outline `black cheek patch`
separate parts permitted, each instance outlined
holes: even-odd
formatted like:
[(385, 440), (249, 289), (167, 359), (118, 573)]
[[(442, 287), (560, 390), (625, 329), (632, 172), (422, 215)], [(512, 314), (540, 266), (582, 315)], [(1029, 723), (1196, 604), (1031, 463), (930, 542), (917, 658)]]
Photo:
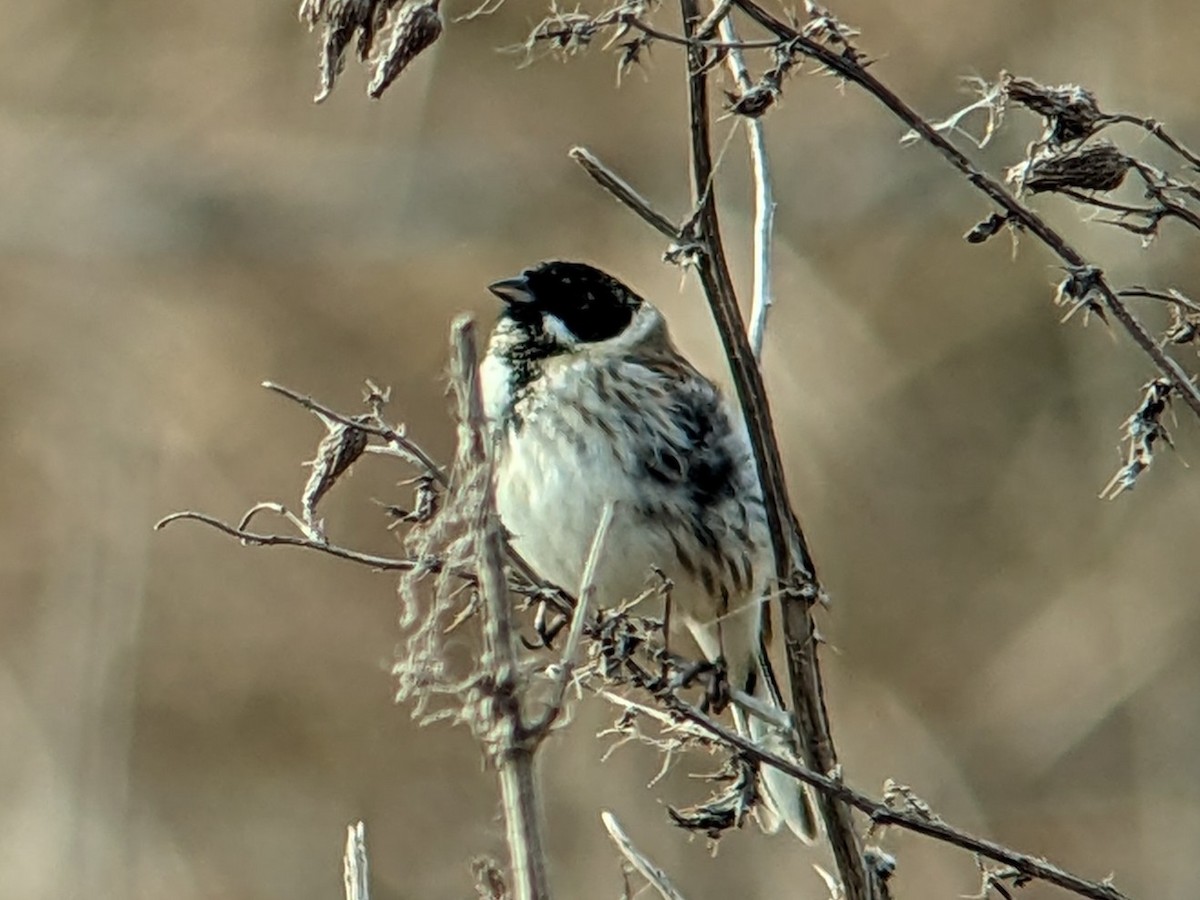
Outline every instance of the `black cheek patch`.
[(610, 298), (607, 302), (597, 300), (589, 293), (578, 304), (562, 303), (550, 311), (581, 341), (590, 343), (607, 340), (617, 336), (627, 327), (633, 318), (634, 308), (630, 304), (613, 302)]

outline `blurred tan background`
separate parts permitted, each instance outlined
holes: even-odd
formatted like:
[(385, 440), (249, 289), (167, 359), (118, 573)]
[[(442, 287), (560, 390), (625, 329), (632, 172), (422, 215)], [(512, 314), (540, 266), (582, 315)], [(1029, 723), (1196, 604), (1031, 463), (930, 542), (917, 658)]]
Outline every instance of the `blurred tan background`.
[[(150, 532), (159, 515), (192, 507), (235, 519), (257, 499), (295, 500), (320, 427), (306, 414), (257, 387), (267, 377), (350, 408), (366, 376), (394, 386), (393, 414), (442, 455), (452, 442), (443, 399), (446, 326), (459, 311), (494, 314), (483, 285), (546, 256), (587, 258), (621, 275), (665, 306), (681, 345), (711, 372), (721, 364), (697, 289), (661, 262), (658, 237), (597, 191), (565, 155), (585, 143), (674, 215), (687, 208), (679, 53), (663, 45), (617, 89), (614, 58), (595, 49), (565, 65), (495, 53), (522, 39), (543, 6), (514, 0), (497, 16), (457, 26), (378, 103), (367, 102), (354, 67), (325, 106), (314, 107), (316, 40), (296, 24), (294, 3), (2, 2), (0, 105), (0, 623), (0, 895), (6, 897), (337, 898), (345, 824), (366, 818), (376, 894), (381, 899), (471, 896), (470, 856), (502, 852), (494, 779), (466, 731), (417, 727), (390, 700), (397, 611), (393, 578), (288, 549), (249, 549), (197, 525)], [(1200, 430), (1181, 413), (1177, 455), (1164, 454), (1136, 491), (1108, 504), (1095, 498), (1118, 464), (1118, 429), (1152, 372), (1124, 338), (1097, 324), (1060, 326), (1049, 296), (1061, 273), (1030, 239), (1014, 260), (1006, 235), (972, 248), (960, 236), (990, 209), (928, 149), (897, 147), (901, 129), (875, 102), (820, 75), (794, 77), (768, 123), (779, 199), (777, 298), (766, 363), (794, 494), (835, 605), (825, 620), (830, 705), (849, 781), (874, 794), (889, 775), (909, 785), (949, 820), (1155, 900), (1196, 897), (1200, 817), (1200, 560), (1196, 539)], [(1009, 70), (1051, 83), (1082, 81), (1111, 109), (1151, 113), (1200, 145), (1198, 12), (1188, 1), (846, 0), (835, 10), (861, 28), (880, 75), (931, 117), (961, 105), (958, 76)], [(544, 755), (554, 875), (561, 897), (618, 897), (620, 870), (597, 815), (607, 806), (691, 897), (824, 897), (812, 866), (823, 854), (749, 832), (728, 838), (717, 856), (665, 825), (664, 804), (697, 798), (693, 760), (648, 792), (658, 761), (644, 748), (624, 748), (601, 766), (603, 710), (590, 704)], [(1174, 226), (1150, 249), (1050, 201), (1039, 205), (1119, 282), (1198, 289), (1197, 237)], [(381, 553), (395, 550), (373, 499), (408, 499), (393, 486), (406, 472), (368, 460), (326, 505), (334, 537)], [(976, 892), (979, 880), (969, 856), (897, 833), (898, 897), (953, 897)], [(749, 199), (740, 134), (722, 168), (725, 223), (744, 277)], [(1016, 160), (1037, 124), (1021, 114), (984, 158), (993, 171)], [(1060, 896), (1034, 885), (1022, 897)]]

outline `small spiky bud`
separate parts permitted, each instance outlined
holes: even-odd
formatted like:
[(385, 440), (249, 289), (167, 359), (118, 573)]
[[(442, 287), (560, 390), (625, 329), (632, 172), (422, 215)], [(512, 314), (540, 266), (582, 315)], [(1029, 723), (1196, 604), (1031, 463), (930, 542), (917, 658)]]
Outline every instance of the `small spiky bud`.
[(969, 243), (977, 244), (982, 243), (994, 236), (1007, 224), (1012, 224), (1008, 214), (994, 213), (972, 227), (963, 237)]
[(1083, 139), (1091, 135), (1104, 120), (1105, 116), (1099, 109), (1095, 96), (1089, 91), (1078, 85), (1064, 85), (1053, 87), (1042, 85), (1031, 79), (1016, 77), (1006, 73), (1003, 77), (1003, 85), (1009, 99), (1046, 119), (1046, 133), (1044, 138), (1051, 146)]
[(1160, 441), (1168, 447), (1174, 448), (1169, 434), (1161, 419), (1168, 409), (1175, 389), (1174, 385), (1165, 379), (1159, 378), (1144, 384), (1142, 402), (1122, 426), (1123, 436), (1128, 445), (1125, 464), (1118, 471), (1100, 494), (1101, 499), (1112, 499), (1135, 486), (1138, 479), (1152, 464), (1154, 445)]
[(1057, 306), (1067, 308), (1062, 321), (1067, 321), (1081, 309), (1085, 310), (1087, 314), (1095, 314), (1103, 321), (1107, 321), (1100, 299), (1102, 295), (1098, 285), (1101, 277), (1100, 269), (1090, 266), (1071, 269), (1057, 287), (1054, 301)]

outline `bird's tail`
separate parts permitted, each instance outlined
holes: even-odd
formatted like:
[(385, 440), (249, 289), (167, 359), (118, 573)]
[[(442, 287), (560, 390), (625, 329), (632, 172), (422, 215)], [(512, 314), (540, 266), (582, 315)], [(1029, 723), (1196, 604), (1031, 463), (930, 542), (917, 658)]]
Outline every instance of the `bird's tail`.
[[(820, 822), (810, 790), (799, 781), (771, 766), (762, 765), (758, 768), (761, 799), (758, 816), (764, 831), (775, 834), (783, 824), (804, 842), (811, 844), (820, 838)], [(734, 716), (738, 731), (764, 749), (790, 760), (798, 760), (793, 734), (756, 716), (750, 715), (735, 707)], [(753, 696), (770, 708), (781, 711), (785, 709), (769, 660), (760, 651), (753, 686)]]

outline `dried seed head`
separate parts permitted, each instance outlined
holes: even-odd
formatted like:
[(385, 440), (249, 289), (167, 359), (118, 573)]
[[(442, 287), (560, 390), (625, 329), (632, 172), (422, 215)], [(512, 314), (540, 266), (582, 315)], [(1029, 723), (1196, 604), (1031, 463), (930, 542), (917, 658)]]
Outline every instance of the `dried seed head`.
[(1035, 193), (1060, 191), (1066, 189), (1107, 192), (1114, 190), (1121, 185), (1131, 165), (1131, 160), (1110, 143), (1105, 142), (1091, 145), (1066, 155), (1047, 155), (1027, 161), (1011, 168), (1007, 174), (1007, 180)]
[(311, 29), (324, 22), (320, 60), (320, 84), (313, 101), (320, 102), (328, 97), (344, 67), (345, 53), (356, 31), (362, 29), (359, 43), (360, 59), (364, 40), (369, 41), (370, 25), (394, 0), (304, 0), (300, 8), (300, 19)]
[(726, 768), (712, 776), (713, 780), (729, 782), (728, 788), (701, 805), (680, 809), (668, 806), (668, 812), (674, 824), (686, 830), (704, 832), (710, 840), (716, 841), (727, 831), (741, 826), (746, 816), (761, 800), (757, 773), (754, 766), (741, 757), (736, 757), (728, 762)]
[(989, 217), (981, 221), (974, 226), (963, 237), (969, 243), (976, 244), (983, 243), (998, 233), (1004, 226), (1010, 222), (1008, 214), (992, 213)]
[(1002, 77), (1003, 86), (1009, 99), (1046, 119), (1045, 142), (1055, 145), (1083, 139), (1091, 135), (1105, 118), (1091, 92), (1077, 85), (1046, 86), (1029, 79), (1012, 76), (1006, 73)]
[(1169, 434), (1161, 419), (1168, 409), (1175, 388), (1173, 384), (1165, 379), (1159, 378), (1144, 384), (1142, 402), (1122, 426), (1123, 435), (1128, 444), (1125, 463), (1100, 494), (1101, 499), (1112, 499), (1135, 486), (1137, 479), (1152, 465), (1154, 445), (1160, 440), (1169, 447), (1174, 447)]
[(368, 95), (376, 100), (418, 55), (435, 43), (442, 33), (444, 25), (440, 11), (440, 0), (418, 0), (404, 4), (398, 12), (389, 12), (387, 31), (376, 44), (373, 75), (368, 86)]

